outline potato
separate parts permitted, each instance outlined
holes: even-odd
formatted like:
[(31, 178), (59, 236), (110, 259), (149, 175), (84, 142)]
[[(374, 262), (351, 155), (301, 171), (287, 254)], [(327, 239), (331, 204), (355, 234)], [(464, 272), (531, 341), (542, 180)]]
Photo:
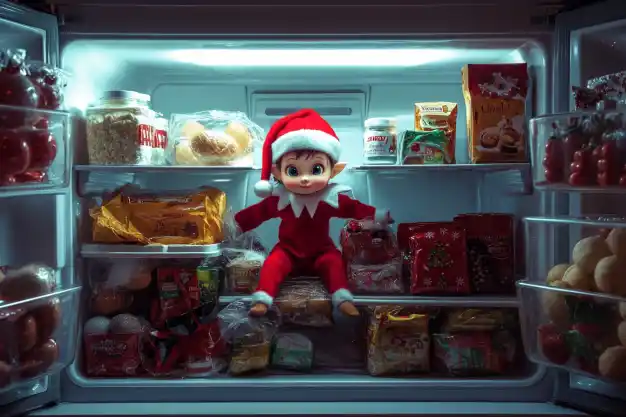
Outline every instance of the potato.
[(584, 272), (578, 265), (574, 264), (568, 268), (565, 272), (563, 276), (562, 281), (568, 284), (570, 288), (578, 290), (589, 291), (593, 289), (594, 285), (594, 280), (592, 275)]
[(605, 240), (600, 236), (590, 236), (580, 240), (573, 248), (572, 257), (573, 262), (581, 268), (585, 272), (589, 274), (593, 274), (596, 266), (600, 259), (604, 258), (612, 254)]
[(600, 356), (598, 362), (598, 367), (600, 375), (604, 376), (604, 377), (620, 381), (626, 381), (626, 347), (622, 346), (615, 346), (607, 349)]
[(554, 266), (553, 266), (548, 273), (547, 278), (547, 283), (550, 283), (556, 281), (562, 280), (566, 270), (570, 267), (570, 264), (559, 264)]
[(618, 326), (617, 335), (621, 344), (626, 347), (626, 321), (622, 321)]
[(607, 245), (613, 254), (618, 256), (621, 258), (626, 258), (626, 228), (617, 228), (612, 230), (607, 237), (606, 240)]
[(594, 276), (596, 286), (601, 292), (621, 296), (626, 296), (626, 260), (620, 260), (615, 254), (601, 259), (597, 264)]
[[(570, 312), (565, 300), (565, 295), (554, 291), (545, 291), (542, 295), (542, 306), (544, 312), (557, 327), (564, 330), (569, 328), (570, 320)], [(568, 283), (561, 281), (556, 281), (550, 284), (552, 286), (562, 288), (570, 288)]]

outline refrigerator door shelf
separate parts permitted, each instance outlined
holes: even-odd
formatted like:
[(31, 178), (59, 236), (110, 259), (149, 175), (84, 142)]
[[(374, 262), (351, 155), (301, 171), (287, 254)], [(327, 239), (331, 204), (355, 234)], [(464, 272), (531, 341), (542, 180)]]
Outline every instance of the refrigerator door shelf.
[(197, 258), (201, 259), (209, 257), (218, 257), (221, 253), (221, 244), (203, 245), (149, 245), (145, 246), (137, 245), (113, 244), (84, 244), (81, 248), (81, 256), (84, 258), (137, 258), (141, 259), (146, 258)]

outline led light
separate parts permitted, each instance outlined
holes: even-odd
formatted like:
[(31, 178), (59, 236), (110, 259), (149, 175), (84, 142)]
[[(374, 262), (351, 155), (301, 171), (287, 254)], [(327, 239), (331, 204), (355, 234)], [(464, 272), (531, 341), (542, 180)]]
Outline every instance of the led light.
[(456, 57), (459, 53), (452, 50), (440, 49), (384, 49), (293, 49), (271, 50), (249, 49), (205, 49), (175, 50), (165, 52), (167, 59), (184, 63), (215, 67), (413, 67), (435, 62), (444, 61)]

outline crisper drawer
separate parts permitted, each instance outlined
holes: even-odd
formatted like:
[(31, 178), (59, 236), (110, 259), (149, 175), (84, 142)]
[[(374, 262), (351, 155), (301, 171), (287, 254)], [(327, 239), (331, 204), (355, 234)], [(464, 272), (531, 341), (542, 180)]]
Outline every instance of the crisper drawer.
[(13, 107), (0, 105), (0, 195), (29, 193), (35, 190), (50, 190), (67, 186), (69, 178), (68, 168), (69, 158), (69, 148), (68, 144), (70, 125), (70, 118), (69, 113), (26, 108)]
[[(517, 284), (521, 307), (520, 315), (526, 354), (533, 362), (560, 368), (617, 383), (626, 383), (626, 280), (626, 224), (622, 219), (602, 217), (579, 218), (525, 218), (529, 243), (527, 249), (529, 278)], [(551, 263), (546, 255), (548, 248), (535, 242), (541, 236), (560, 236), (559, 246), (568, 248), (567, 252), (552, 251)]]
[(51, 269), (40, 265), (32, 265), (0, 274), (0, 337), (0, 404), (10, 403), (23, 395), (22, 391), (30, 389), (33, 381), (43, 376), (56, 374), (73, 360), (76, 348), (76, 326), (79, 301), (79, 287), (62, 288), (56, 287), (56, 283), (61, 282), (64, 271)]

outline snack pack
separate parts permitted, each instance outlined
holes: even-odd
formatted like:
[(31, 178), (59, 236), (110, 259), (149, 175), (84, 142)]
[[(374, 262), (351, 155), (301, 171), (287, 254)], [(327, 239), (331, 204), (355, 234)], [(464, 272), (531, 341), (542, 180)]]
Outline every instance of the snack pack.
[[(435, 137), (424, 140), (427, 143), (439, 144), (441, 147), (438, 152), (434, 152), (436, 162), (429, 163), (455, 163), (456, 130), (458, 107), (457, 103), (445, 102), (426, 102), (424, 103), (415, 103), (415, 131), (421, 131), (428, 132), (440, 130), (444, 133), (446, 139)], [(431, 147), (430, 151), (435, 151)], [(429, 152), (425, 153), (428, 157)], [(407, 139), (405, 134), (405, 141)]]
[(381, 306), (375, 308), (371, 314), (368, 329), (367, 369), (371, 375), (402, 374), (421, 372), (428, 372), (430, 368), (430, 339), (428, 325), (428, 316), (423, 314), (417, 314), (405, 311), (398, 307), (391, 307)]
[(445, 134), (443, 130), (423, 131), (407, 131), (400, 133), (400, 141), (399, 163), (404, 165), (441, 164), (452, 164), (454, 155), (450, 153), (448, 137)]
[(276, 299), (276, 304), (280, 310), (283, 323), (287, 323), (305, 326), (318, 327), (325, 327), (332, 326), (332, 309), (331, 298), (322, 282), (317, 278), (298, 277), (288, 279), (281, 284), (280, 291)]
[(313, 344), (306, 336), (296, 333), (279, 334), (275, 339), (273, 346), (271, 362), (274, 367), (300, 371), (309, 371), (313, 366), (313, 357), (314, 353)]
[(101, 205), (90, 210), (90, 215), (93, 220), (93, 241), (99, 243), (130, 243), (171, 245), (176, 244), (213, 244), (221, 242), (223, 238), (223, 217), (226, 207), (226, 197), (224, 192), (215, 188), (207, 188), (191, 195), (165, 195), (155, 196), (146, 194), (128, 187), (123, 187), (103, 201)]
[(172, 114), (170, 121), (170, 148), (168, 154), (169, 162), (174, 165), (213, 166), (252, 166), (252, 154), (255, 147), (263, 138), (265, 132), (242, 112), (232, 112), (211, 110), (190, 114)]
[(271, 347), (273, 338), (280, 324), (280, 313), (274, 306), (264, 317), (253, 317), (249, 315), (250, 301), (242, 300), (237, 300), (224, 308), (218, 315), (218, 319), (222, 336), (231, 349), (228, 369), (230, 374), (237, 375), (266, 369), (270, 362)]

